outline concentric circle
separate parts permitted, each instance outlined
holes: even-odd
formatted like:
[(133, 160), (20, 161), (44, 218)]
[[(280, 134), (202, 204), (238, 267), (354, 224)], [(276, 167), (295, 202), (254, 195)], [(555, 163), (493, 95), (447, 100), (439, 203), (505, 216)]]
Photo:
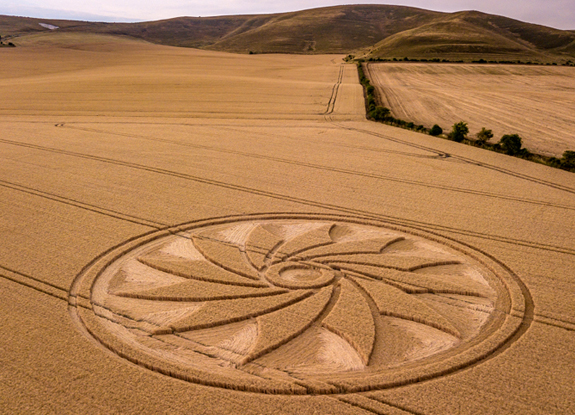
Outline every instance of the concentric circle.
[(283, 394), (318, 394), (343, 393), (390, 388), (440, 376), (479, 362), (510, 341), (523, 324), (526, 302), (518, 279), (496, 260), (453, 240), (406, 227), (341, 216), (293, 215), (259, 215), (201, 221), (133, 240), (99, 258), (76, 279), (69, 297), (76, 321), (96, 341), (123, 358), (157, 372), (196, 383), (238, 390)]

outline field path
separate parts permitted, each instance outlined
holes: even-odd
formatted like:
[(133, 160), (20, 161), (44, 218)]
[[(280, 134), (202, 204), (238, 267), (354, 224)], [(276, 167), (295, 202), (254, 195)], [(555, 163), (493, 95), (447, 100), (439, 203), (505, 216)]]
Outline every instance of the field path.
[[(0, 413), (218, 413), (459, 414), (571, 413), (575, 407), (573, 383), (575, 328), (575, 184), (570, 173), (433, 137), (366, 121), (356, 67), (331, 56), (239, 55), (158, 46), (106, 37), (57, 36), (53, 40), (29, 38), (23, 47), (4, 49), (0, 71), (0, 302)], [(410, 83), (402, 87), (379, 90), (397, 114), (448, 115), (448, 100), (460, 98), (454, 91), (437, 92), (436, 66), (414, 65), (411, 73), (378, 71), (369, 66), (377, 83)], [(555, 68), (534, 68), (556, 92), (565, 85)], [(444, 68), (461, 84), (476, 73), (473, 67), (448, 65)], [(427, 110), (416, 96), (425, 89), (442, 102)], [(460, 108), (491, 115), (484, 98)], [(517, 99), (490, 91), (489, 100), (499, 106)], [(558, 98), (556, 115), (568, 124), (564, 98)], [(536, 94), (530, 107), (548, 105), (550, 97)], [(551, 131), (534, 117), (526, 126)], [(405, 87), (416, 95), (406, 105)], [(530, 97), (530, 85), (524, 85), (523, 102)]]

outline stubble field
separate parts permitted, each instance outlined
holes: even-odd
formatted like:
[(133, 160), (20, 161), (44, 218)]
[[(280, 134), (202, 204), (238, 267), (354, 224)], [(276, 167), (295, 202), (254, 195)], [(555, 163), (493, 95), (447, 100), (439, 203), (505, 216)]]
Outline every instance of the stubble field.
[(0, 413), (201, 413), (554, 414), (574, 412), (575, 266), (575, 190), (572, 174), (436, 138), (365, 121), (362, 92), (354, 65), (343, 65), (340, 56), (236, 55), (157, 46), (110, 37), (54, 34), (3, 52), (0, 74), (0, 367)]
[(385, 63), (377, 64), (369, 63), (368, 72), (385, 106), (389, 107), (395, 117), (430, 127), (438, 123), (447, 133), (455, 122), (464, 121), (469, 124), (471, 138), (484, 127), (494, 132), (493, 142), (497, 142), (504, 134), (518, 134), (523, 138), (524, 146), (533, 152), (561, 158), (563, 151), (575, 149), (575, 136), (572, 130), (575, 120), (575, 70), (570, 67), (478, 64), (440, 64), (434, 65), (414, 63), (407, 64)]

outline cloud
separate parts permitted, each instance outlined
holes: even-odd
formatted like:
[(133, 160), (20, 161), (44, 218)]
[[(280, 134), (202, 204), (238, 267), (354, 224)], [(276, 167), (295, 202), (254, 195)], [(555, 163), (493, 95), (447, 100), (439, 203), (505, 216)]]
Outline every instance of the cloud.
[(61, 9), (57, 7), (54, 8), (34, 5), (33, 2), (25, 2), (16, 4), (0, 1), (0, 14), (19, 16), (63, 20), (97, 21), (106, 22), (130, 22), (142, 20), (130, 15), (120, 15), (107, 14), (101, 10), (97, 9), (93, 12), (89, 10), (80, 10), (75, 8), (71, 9)]

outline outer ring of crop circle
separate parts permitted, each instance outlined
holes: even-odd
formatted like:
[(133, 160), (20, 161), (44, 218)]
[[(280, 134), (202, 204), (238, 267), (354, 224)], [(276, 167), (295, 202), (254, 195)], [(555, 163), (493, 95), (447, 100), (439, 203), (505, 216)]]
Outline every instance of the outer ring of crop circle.
[(137, 350), (131, 355), (128, 347), (120, 342), (102, 338), (97, 319), (91, 309), (91, 291), (96, 280), (108, 267), (133, 250), (177, 233), (205, 227), (261, 220), (298, 220), (333, 221), (378, 227), (397, 231), (427, 239), (446, 246), (478, 262), (489, 269), (506, 288), (506, 292), (497, 292), (501, 296), (506, 296), (507, 304), (504, 318), (501, 324), (469, 342), (470, 347), (459, 353), (436, 359), (426, 359), (423, 364), (368, 376), (354, 385), (335, 382), (336, 392), (309, 392), (315, 394), (342, 394), (387, 389), (422, 382), (451, 374), (460, 371), (489, 359), (508, 347), (520, 337), (529, 327), (533, 310), (533, 303), (529, 291), (513, 271), (496, 258), (465, 243), (435, 232), (389, 221), (341, 215), (319, 214), (274, 213), (222, 217), (185, 223), (169, 228), (148, 233), (131, 239), (103, 253), (86, 266), (77, 276), (72, 284), (69, 294), (69, 308), (72, 319), (83, 333), (96, 344), (105, 348), (114, 354), (139, 366), (175, 378), (189, 382), (220, 388), (269, 394), (302, 394), (294, 391), (273, 391), (254, 388), (249, 385), (231, 385), (220, 382), (214, 382), (195, 376), (150, 356), (145, 356)]

